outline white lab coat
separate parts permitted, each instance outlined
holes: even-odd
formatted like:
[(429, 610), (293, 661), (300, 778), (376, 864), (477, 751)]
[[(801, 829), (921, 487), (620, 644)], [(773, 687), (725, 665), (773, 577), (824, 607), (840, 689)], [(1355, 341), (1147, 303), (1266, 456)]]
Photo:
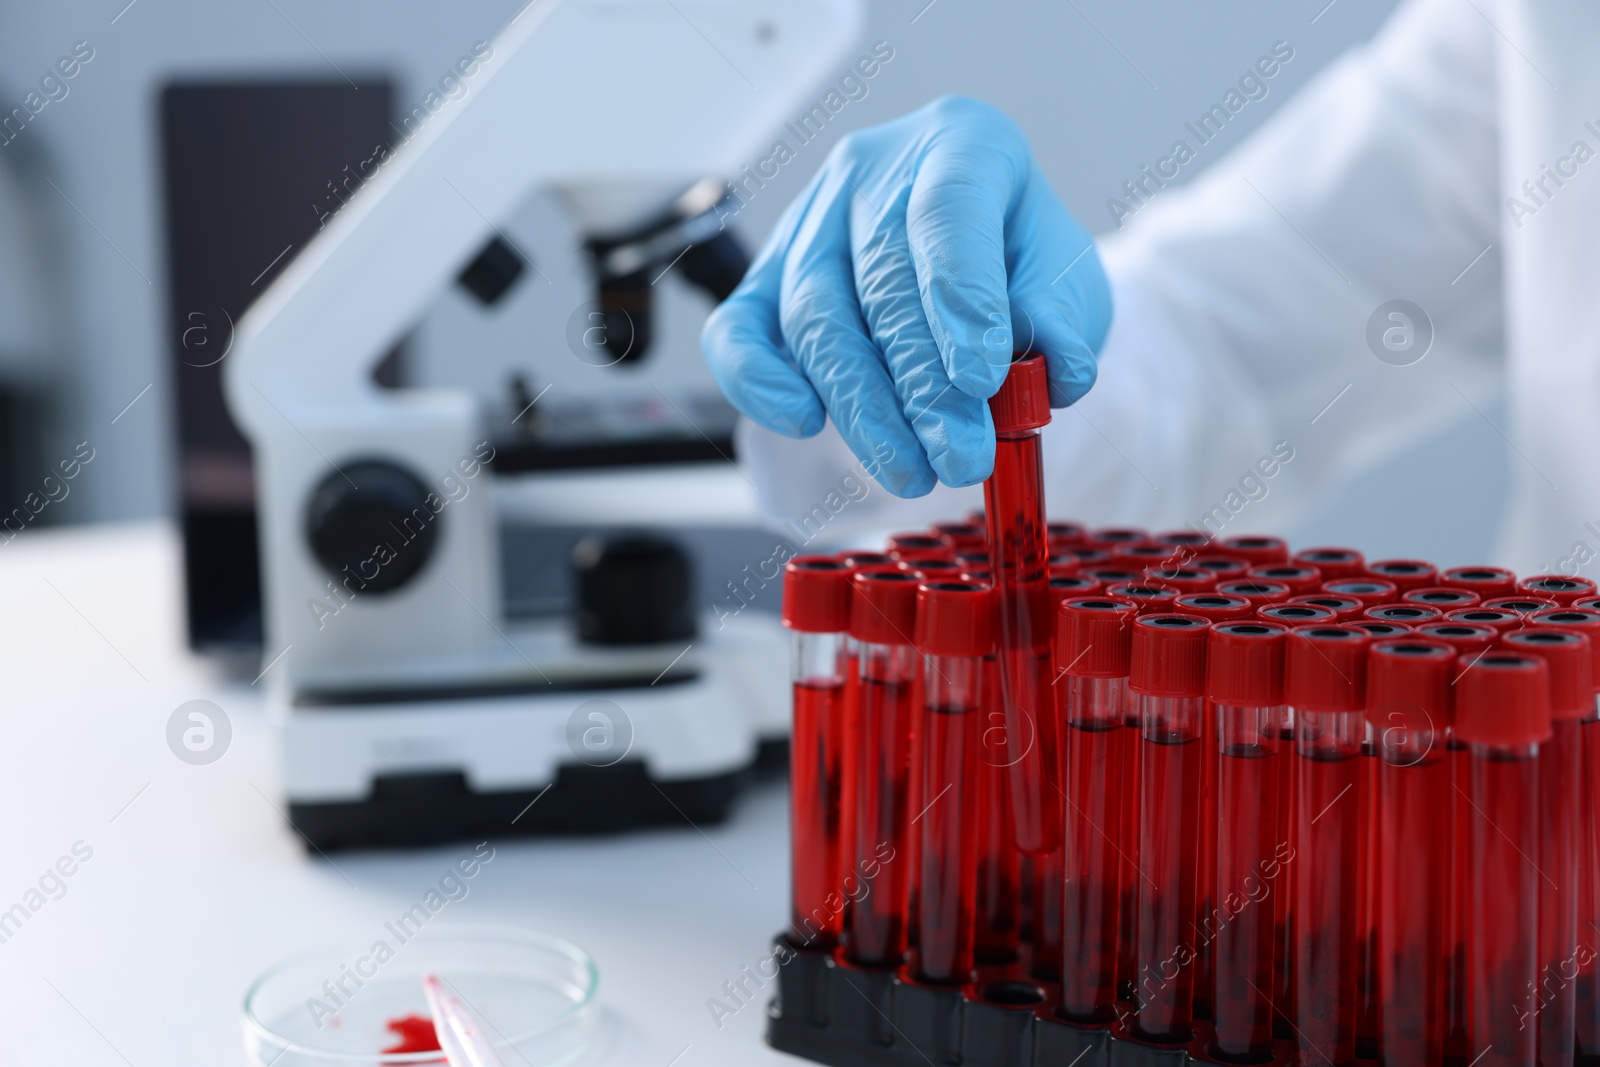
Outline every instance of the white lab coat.
[[(1591, 52), (1600, 35), (1600, 8), (1574, 0), (1407, 0), (1374, 41), (1333, 63), (1241, 146), (1186, 187), (1160, 190), (1101, 247), (1114, 292), (1115, 316), (1093, 392), (1044, 431), (1047, 495), (1053, 515), (1164, 527), (1199, 525), (1225, 533), (1248, 532), (1310, 503), (1384, 454), (1475, 408), (1486, 418), (1497, 390), (1509, 389), (1509, 413), (1493, 420), (1508, 442), (1513, 486), (1497, 555), (1520, 570), (1580, 566), (1600, 545), (1600, 253), (1600, 69)], [(816, 535), (818, 506), (862, 475), (831, 428), (810, 442), (790, 441), (746, 425), (739, 444), (768, 516), (824, 545), (956, 513), (982, 502), (976, 491), (939, 489), (922, 501), (897, 501), (878, 488), (827, 512), (832, 522)], [(1379, 306), (1397, 298), (1420, 305), (1434, 325), (1433, 347), (1419, 363), (1399, 367), (1377, 359), (1366, 342), (1368, 321)], [(1260, 484), (1271, 492), (1271, 508), (1250, 502)], [(1467, 483), (1418, 492), (1474, 492)]]

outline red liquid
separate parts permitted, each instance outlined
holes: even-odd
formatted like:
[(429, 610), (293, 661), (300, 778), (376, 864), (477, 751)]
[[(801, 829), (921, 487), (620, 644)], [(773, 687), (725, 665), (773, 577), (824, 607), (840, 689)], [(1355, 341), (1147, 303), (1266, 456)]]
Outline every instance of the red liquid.
[(1358, 861), (1358, 959), (1357, 991), (1358, 1003), (1357, 1054), (1367, 1059), (1376, 1056), (1378, 1027), (1376, 920), (1378, 864), (1377, 859), (1376, 808), (1378, 796), (1378, 775), (1376, 755), (1372, 741), (1368, 740), (1362, 747), (1359, 775), (1363, 812), (1359, 828)]
[(1360, 787), (1360, 744), (1365, 724), (1360, 713), (1320, 713), (1300, 711), (1296, 726), (1296, 779), (1294, 912), (1295, 1028), (1299, 1063), (1305, 1067), (1340, 1067), (1354, 1060), (1357, 1017), (1359, 856), (1362, 809)]
[(1467, 1002), (1468, 1046), (1479, 1067), (1529, 1067), (1535, 1062), (1534, 985), (1537, 973), (1537, 913), (1539, 873), (1528, 857), (1538, 854), (1538, 757), (1524, 752), (1473, 745), (1470, 760), (1470, 799), (1468, 822), (1468, 873), (1470, 881), (1467, 930)]
[[(1282, 880), (1274, 907), (1274, 936), (1275, 984), (1273, 1000), (1275, 1011), (1275, 1036), (1286, 1038), (1294, 1036), (1290, 1021), (1294, 1018), (1295, 996), (1294, 968), (1295, 956), (1293, 905), (1298, 863), (1291, 862), (1281, 875)], [(1294, 758), (1293, 709), (1285, 709), (1284, 724), (1280, 731), (1280, 750), (1285, 760), (1279, 774), (1280, 817), (1283, 834), (1297, 860), (1294, 832), (1298, 807), (1298, 759)]]
[[(844, 681), (839, 721), (840, 812), (836, 870), (839, 889), (847, 899), (860, 894), (858, 878), (853, 868), (855, 856), (854, 814), (857, 810), (856, 797), (860, 775), (857, 748), (860, 737), (860, 668), (857, 642), (846, 635), (844, 639), (844, 652), (840, 667)], [(839, 927), (843, 928), (843, 912)], [(848, 910), (847, 902), (842, 910)]]
[(998, 668), (994, 657), (985, 657), (976, 789), (977, 883), (975, 894), (975, 954), (982, 963), (1008, 963), (1017, 959), (1020, 945), (1020, 904), (1019, 857), (1013, 832), (1007, 779), (1004, 716), (1000, 709)]
[(398, 1054), (439, 1051), (441, 1047), (432, 1020), (421, 1015), (409, 1015), (388, 1020), (385, 1027), (397, 1036), (397, 1043), (381, 1051), (385, 1054)]
[(1576, 720), (1553, 721), (1553, 737), (1539, 748), (1540, 817), (1539, 866), (1539, 962), (1537, 1059), (1542, 1067), (1570, 1067), (1575, 1053), (1576, 984), (1582, 955), (1578, 946), (1578, 847), (1582, 761), (1581, 724)]
[(1600, 720), (1588, 720), (1580, 725), (1583, 780), (1579, 797), (1583, 818), (1580, 824), (1580, 889), (1577, 938), (1583, 948), (1576, 999), (1576, 1052), (1591, 1062), (1600, 1056)]
[(1442, 1061), (1445, 1028), (1446, 967), (1453, 949), (1446, 941), (1447, 909), (1441, 906), (1451, 889), (1450, 864), (1453, 797), (1449, 752), (1426, 746), (1386, 746), (1378, 765), (1377, 877), (1375, 888), (1377, 948), (1374, 961), (1379, 1015), (1377, 1037), (1380, 1063), (1387, 1067), (1430, 1067)]
[(969, 821), (977, 774), (976, 745), (981, 712), (973, 707), (942, 708), (928, 706), (923, 717), (922, 760), (922, 788), (919, 811), (913, 814), (920, 828), (920, 875), (917, 888), (918, 978), (924, 981), (943, 984), (967, 982), (973, 965), (973, 891), (975, 884), (975, 849)]
[(840, 779), (838, 741), (844, 685), (803, 682), (794, 685), (794, 708), (790, 758), (790, 805), (792, 894), (791, 935), (798, 944), (831, 947), (836, 941), (842, 914), (843, 891), (839, 865)]
[(1038, 684), (1047, 669), (1051, 624), (1047, 569), (1048, 554), (1038, 433), (1029, 431), (1015, 435), (998, 435), (994, 471), (985, 484), (985, 508), (989, 538), (990, 565), (997, 598), (997, 644), (1007, 749), (1008, 783), (1017, 847), (1030, 854), (1045, 854), (1057, 846), (1060, 834), (1055, 791), (1047, 784), (1046, 767), (1056, 754), (1045, 751), (1047, 741), (1041, 729), (1041, 712), (1049, 709)]
[(1212, 958), (1214, 969), (1214, 1053), (1237, 1060), (1263, 1058), (1272, 1052), (1272, 993), (1275, 981), (1275, 896), (1285, 895), (1284, 836), (1280, 809), (1282, 772), (1289, 753), (1281, 744), (1274, 709), (1217, 708), (1217, 714), (1235, 719), (1258, 716), (1264, 719), (1253, 742), (1244, 731), (1225, 730), (1224, 742), (1216, 755), (1217, 851), (1215, 866)]
[(1031, 922), (1029, 927), (1033, 946), (1031, 972), (1035, 978), (1045, 982), (1058, 982), (1064, 948), (1063, 935), (1064, 886), (1066, 875), (1064, 864), (1064, 848), (1058, 848), (1046, 855), (1031, 857), (1034, 877), (1030, 904)]
[(1216, 711), (1208, 702), (1205, 709), (1202, 732), (1202, 775), (1196, 901), (1197, 925), (1199, 940), (1194, 992), (1194, 1013), (1196, 1018), (1210, 1019), (1214, 1017), (1215, 976), (1214, 941), (1217, 927), (1216, 872), (1218, 840)]
[(1069, 687), (1063, 757), (1068, 798), (1065, 808), (1065, 878), (1062, 940), (1061, 1011), (1070, 1020), (1088, 1023), (1109, 1021), (1115, 1014), (1118, 916), (1123, 877), (1116, 839), (1129, 771), (1124, 763), (1123, 680), (1069, 678), (1057, 684)]
[[(1153, 723), (1148, 713), (1143, 717), (1140, 740), (1140, 844), (1136, 952), (1135, 1029), (1140, 1037), (1165, 1041), (1186, 1039), (1191, 1033), (1196, 943), (1194, 931), (1202, 753), (1199, 713), (1187, 718), (1190, 730), (1178, 728), (1178, 717)], [(1145, 697), (1146, 705), (1160, 701), (1175, 705), (1181, 701)]]
[[(1122, 747), (1121, 764), (1125, 770), (1120, 807), (1119, 827), (1116, 834), (1119, 863), (1120, 897), (1118, 911), (1117, 983), (1119, 1000), (1134, 1002), (1137, 976), (1136, 930), (1138, 909), (1140, 800), (1141, 769), (1140, 761), (1139, 726), (1137, 715), (1127, 714), (1124, 728), (1114, 741)], [(1125, 689), (1124, 703), (1128, 705), (1137, 698)]]
[(1445, 1055), (1453, 1062), (1465, 1062), (1471, 1058), (1467, 1053), (1466, 936), (1469, 886), (1468, 881), (1468, 817), (1471, 811), (1469, 800), (1470, 780), (1470, 761), (1467, 746), (1451, 737), (1446, 744), (1451, 778), (1451, 829), (1445, 941), (1446, 951), (1445, 995)]
[(850, 960), (863, 966), (898, 966), (905, 946), (905, 918), (907, 897), (906, 862), (904, 851), (907, 820), (907, 757), (903, 747), (913, 709), (910, 677), (892, 683), (865, 676), (860, 682), (857, 742), (858, 779), (855, 797), (854, 840), (854, 865), (848, 876), (861, 882), (857, 899), (852, 898), (846, 908), (844, 926)]

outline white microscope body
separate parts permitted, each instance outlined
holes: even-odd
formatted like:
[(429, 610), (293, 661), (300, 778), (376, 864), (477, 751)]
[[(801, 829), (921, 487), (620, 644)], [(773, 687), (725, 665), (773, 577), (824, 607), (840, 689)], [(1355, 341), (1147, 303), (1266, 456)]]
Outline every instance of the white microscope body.
[[(622, 232), (662, 210), (707, 175), (733, 175), (768, 149), (776, 131), (846, 58), (862, 23), (858, 0), (534, 0), (496, 39), (464, 97), (448, 103), (353, 196), (242, 318), (225, 376), (227, 402), (255, 450), (269, 689), (283, 732), (283, 773), (291, 819), (318, 846), (426, 840), (505, 821), (574, 766), (585, 773), (627, 763), (691, 817), (705, 787), (724, 790), (752, 763), (760, 720), (786, 716), (785, 645), (774, 623), (740, 619), (686, 643), (616, 649), (582, 647), (565, 626), (512, 627), (503, 617), (495, 508), (489, 488), (483, 413), (467, 390), (383, 390), (371, 370), (534, 187), (556, 191), (590, 235)], [(407, 472), (427, 495), (358, 566), (332, 571), (307, 536), (314, 495), (353, 492), (373, 462)], [(421, 829), (404, 827), (447, 801), (430, 775), (444, 775), (467, 814)], [(376, 591), (406, 565), (394, 563), (418, 536), (429, 542), (422, 565), (395, 588)], [(579, 830), (590, 824), (571, 811), (547, 825)], [(617, 795), (616, 783), (597, 780), (587, 802), (597, 795)], [(690, 29), (693, 51), (664, 47)]]

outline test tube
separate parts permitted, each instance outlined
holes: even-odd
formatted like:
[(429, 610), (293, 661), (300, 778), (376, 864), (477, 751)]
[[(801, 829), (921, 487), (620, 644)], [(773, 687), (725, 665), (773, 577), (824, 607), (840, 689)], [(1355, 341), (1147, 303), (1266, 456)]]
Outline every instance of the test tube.
[(979, 964), (1009, 964), (1018, 960), (1021, 942), (1022, 913), (1021, 853), (1016, 847), (1007, 780), (1007, 756), (997, 657), (992, 648), (983, 660), (983, 704), (977, 777), (977, 879), (975, 892), (974, 951)]
[(1399, 594), (1396, 585), (1390, 581), (1370, 578), (1354, 578), (1324, 582), (1321, 592), (1358, 599), (1366, 606), (1374, 606), (1397, 601)]
[(1306, 1067), (1323, 1064), (1344, 1065), (1354, 1060), (1357, 1018), (1359, 866), (1363, 806), (1359, 778), (1365, 719), (1367, 633), (1353, 627), (1323, 625), (1293, 630), (1287, 640), (1285, 664), (1285, 700), (1292, 709), (1295, 753), (1293, 920), (1294, 1025), (1299, 1064)]
[(1129, 688), (1139, 696), (1139, 837), (1133, 1030), (1138, 1037), (1165, 1042), (1187, 1040), (1192, 1034), (1196, 941), (1194, 929), (1202, 784), (1205, 656), (1209, 624), (1202, 617), (1177, 614), (1157, 614), (1140, 617), (1133, 626)]
[(920, 657), (914, 646), (918, 578), (904, 570), (858, 570), (854, 575), (850, 632), (858, 643), (859, 679), (854, 739), (853, 850), (851, 875), (866, 885), (862, 897), (847, 900), (844, 922), (845, 948), (850, 961), (865, 967), (898, 966), (905, 947), (908, 898), (908, 774), (915, 703), (915, 676), (920, 670)]
[(1425, 605), (1438, 609), (1441, 613), (1475, 606), (1481, 603), (1481, 596), (1468, 590), (1444, 586), (1433, 586), (1409, 590), (1401, 596), (1401, 603)]
[[(1580, 1063), (1593, 1064), (1600, 1059), (1600, 991), (1597, 987), (1597, 949), (1593, 939), (1600, 935), (1600, 717), (1593, 699), (1579, 723), (1581, 771), (1576, 803), (1582, 815), (1578, 827), (1578, 862), (1579, 866), (1577, 920), (1578, 933), (1585, 949), (1578, 954), (1575, 1006), (1576, 1018), (1576, 1054)], [(1600, 610), (1575, 606), (1536, 613), (1528, 619), (1530, 628), (1554, 627), (1583, 633), (1590, 640), (1592, 687), (1600, 693)]]
[(1354, 549), (1339, 547), (1317, 547), (1302, 550), (1293, 556), (1292, 561), (1300, 565), (1314, 567), (1323, 572), (1324, 581), (1365, 576), (1365, 560), (1362, 553)]
[(1582, 720), (1594, 713), (1590, 640), (1584, 633), (1533, 623), (1528, 629), (1504, 635), (1502, 649), (1543, 659), (1549, 672), (1551, 735), (1539, 751), (1538, 934), (1539, 975), (1534, 1004), (1538, 1026), (1537, 1058), (1542, 1067), (1572, 1065), (1575, 1053), (1576, 985), (1580, 963), (1578, 908), (1580, 801), (1582, 794)]
[(790, 749), (791, 906), (790, 937), (799, 946), (829, 949), (837, 942), (844, 901), (855, 883), (845, 884), (840, 846), (841, 798), (841, 755), (844, 739), (845, 636), (849, 625), (851, 594), (849, 567), (832, 557), (804, 556), (792, 559), (785, 565), (782, 622), (792, 633), (793, 716)]
[(1317, 592), (1325, 579), (1320, 570), (1314, 567), (1286, 564), (1271, 564), (1251, 568), (1246, 575), (1247, 580), (1285, 584), (1289, 589), (1290, 596), (1308, 595)]
[(1327, 608), (1334, 612), (1338, 622), (1343, 623), (1360, 617), (1367, 606), (1356, 598), (1325, 593), (1314, 593), (1309, 595), (1291, 597), (1285, 604), (1305, 604)]
[(1019, 353), (1014, 359), (1004, 382), (989, 402), (996, 433), (995, 468), (984, 486), (990, 560), (997, 602), (996, 641), (1008, 763), (1007, 776), (1017, 847), (1030, 854), (1045, 854), (1058, 847), (1060, 835), (1053, 782), (1055, 751), (1046, 749), (1046, 737), (1041, 729), (1041, 678), (1047, 676), (1052, 629), (1046, 560), (1048, 556), (1038, 430), (1051, 420), (1043, 356)]
[(1124, 870), (1126, 852), (1122, 845), (1123, 808), (1133, 801), (1132, 732), (1125, 727), (1133, 620), (1138, 610), (1133, 602), (1104, 596), (1067, 599), (1059, 607), (1056, 640), (1057, 687), (1063, 730), (1061, 778), (1066, 790), (1063, 825), (1065, 870), (1072, 872), (1064, 887), (1060, 1010), (1064, 1018), (1081, 1023), (1102, 1023), (1115, 1017), (1120, 936), (1124, 889), (1131, 889)]
[(1495, 649), (1465, 666), (1456, 685), (1456, 730), (1469, 749), (1467, 851), (1468, 900), (1466, 961), (1467, 1055), (1482, 1067), (1531, 1067), (1536, 1061), (1536, 1026), (1531, 1025), (1538, 969), (1539, 750), (1551, 734), (1549, 672), (1543, 659)]
[(1257, 619), (1283, 625), (1290, 628), (1316, 624), (1337, 624), (1337, 614), (1331, 609), (1320, 605), (1306, 604), (1283, 603), (1266, 605), (1257, 609), (1255, 615)]
[(1462, 589), (1476, 594), (1483, 600), (1512, 595), (1516, 590), (1516, 577), (1514, 573), (1502, 568), (1475, 565), (1449, 569), (1440, 574), (1438, 585)]
[(1540, 575), (1523, 578), (1518, 583), (1518, 592), (1535, 599), (1553, 599), (1558, 606), (1568, 606), (1579, 600), (1596, 595), (1596, 584), (1592, 580), (1578, 576), (1558, 575)]
[(1263, 1062), (1273, 1051), (1273, 992), (1276, 986), (1276, 897), (1286, 892), (1283, 881), (1292, 859), (1286, 835), (1283, 779), (1288, 756), (1281, 739), (1283, 722), (1283, 657), (1288, 628), (1264, 621), (1214, 623), (1208, 642), (1207, 695), (1214, 710), (1215, 738), (1209, 758), (1216, 766), (1214, 905), (1199, 931), (1212, 936), (1214, 1056), (1236, 1062)]
[(1253, 617), (1255, 608), (1246, 598), (1210, 593), (1181, 595), (1174, 602), (1174, 609), (1180, 613), (1198, 615), (1214, 622), (1237, 621)]
[(1289, 560), (1288, 544), (1281, 538), (1264, 535), (1242, 535), (1222, 539), (1216, 546), (1221, 552), (1234, 555), (1254, 566), (1285, 563)]
[(919, 982), (958, 986), (969, 980), (974, 963), (973, 939), (976, 862), (973, 816), (979, 761), (984, 658), (992, 647), (992, 600), (989, 588), (976, 582), (942, 581), (924, 582), (917, 591), (916, 646), (923, 656), (925, 678), (920, 738), (921, 771), (916, 820), (920, 860), (916, 891), (916, 931), (913, 974)]
[(1440, 906), (1451, 890), (1450, 845), (1452, 795), (1449, 758), (1445, 746), (1457, 654), (1450, 644), (1411, 637), (1374, 643), (1369, 656), (1367, 716), (1377, 753), (1376, 845), (1373, 878), (1376, 931), (1375, 973), (1377, 1053), (1382, 1067), (1429, 1067), (1442, 1062), (1446, 1003), (1446, 909)]

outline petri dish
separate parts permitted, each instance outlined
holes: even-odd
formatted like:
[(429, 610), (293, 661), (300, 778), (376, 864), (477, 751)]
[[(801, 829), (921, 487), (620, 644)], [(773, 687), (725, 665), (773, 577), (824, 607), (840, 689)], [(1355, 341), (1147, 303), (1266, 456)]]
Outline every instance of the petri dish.
[(532, 1067), (554, 1067), (574, 1061), (592, 1042), (600, 1014), (595, 1000), (599, 977), (595, 963), (583, 949), (565, 940), (523, 929), (477, 926), (411, 930), (387, 922), (366, 938), (333, 944), (286, 959), (268, 969), (250, 987), (244, 1001), (242, 1027), (248, 1062), (259, 1067), (388, 1067), (445, 1063), (438, 1050), (420, 1050), (431, 1034), (420, 976), (431, 971), (449, 983), (486, 1022), (503, 1059)]

